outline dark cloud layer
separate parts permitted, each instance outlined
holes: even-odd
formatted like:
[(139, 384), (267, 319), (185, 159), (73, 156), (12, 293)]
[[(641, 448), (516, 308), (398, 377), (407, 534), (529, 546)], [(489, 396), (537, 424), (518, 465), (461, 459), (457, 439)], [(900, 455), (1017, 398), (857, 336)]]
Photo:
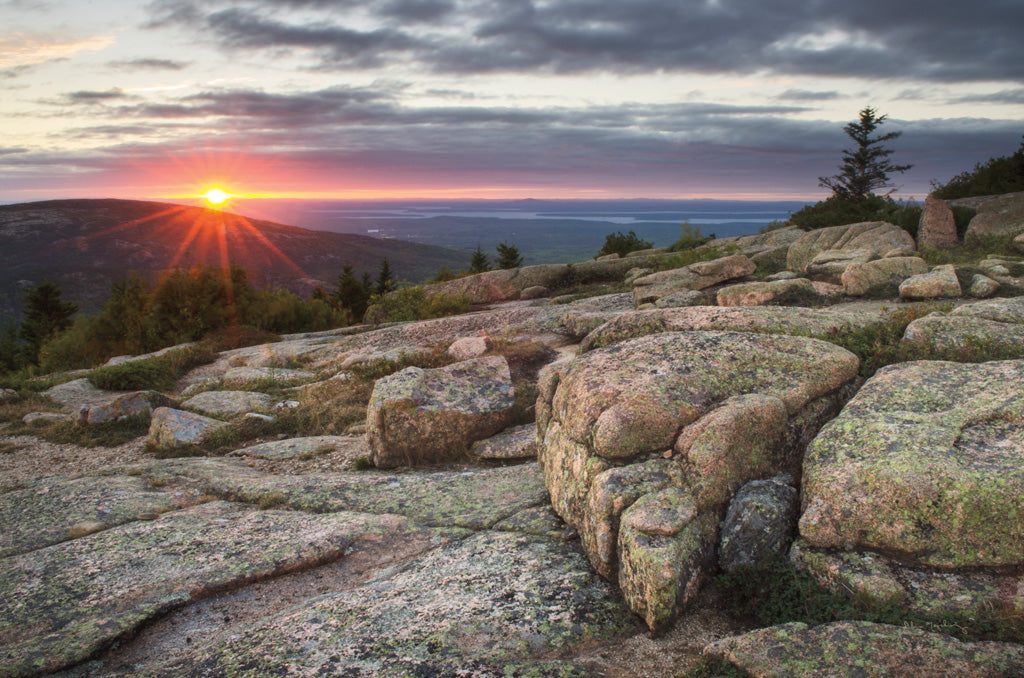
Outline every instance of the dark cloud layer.
[[(772, 73), (889, 78), (897, 73), (906, 78), (950, 82), (1024, 79), (1024, 41), (1020, 40), (1020, 26), (1024, 25), (1024, 4), (1014, 0), (988, 0), (983, 11), (973, 3), (934, 3), (930, 1), (836, 0), (632, 0), (626, 3), (597, 0), (392, 0), (380, 3), (330, 2), (326, 0), (258, 0), (226, 6), (223, 0), (160, 0), (153, 5), (153, 26), (176, 24), (204, 28), (223, 49), (308, 49), (317, 53), (320, 67), (351, 68), (413, 59), (427, 70), (457, 73), (524, 72), (616, 72), (685, 71), (705, 73)], [(352, 13), (358, 9), (375, 21), (373, 29), (352, 27)], [(319, 13), (317, 19), (298, 19), (284, 10), (298, 8)]]

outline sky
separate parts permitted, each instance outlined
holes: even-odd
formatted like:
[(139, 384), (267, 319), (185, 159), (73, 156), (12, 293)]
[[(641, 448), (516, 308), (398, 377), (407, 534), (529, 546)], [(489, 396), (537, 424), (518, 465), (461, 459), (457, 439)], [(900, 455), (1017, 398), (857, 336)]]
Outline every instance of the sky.
[(0, 202), (86, 197), (179, 199), (197, 195), (213, 184), (245, 197), (366, 199), (545, 198), (688, 198), (817, 200), (828, 194), (817, 178), (837, 173), (841, 150), (851, 145), (842, 128), (867, 106), (888, 117), (880, 132), (900, 132), (891, 160), (915, 167), (894, 179), (895, 196), (922, 199), (933, 180), (942, 182), (993, 156), (1008, 155), (1019, 147), (1024, 126), (1024, 1), (941, 2), (926, 0), (246, 0), (0, 0)]

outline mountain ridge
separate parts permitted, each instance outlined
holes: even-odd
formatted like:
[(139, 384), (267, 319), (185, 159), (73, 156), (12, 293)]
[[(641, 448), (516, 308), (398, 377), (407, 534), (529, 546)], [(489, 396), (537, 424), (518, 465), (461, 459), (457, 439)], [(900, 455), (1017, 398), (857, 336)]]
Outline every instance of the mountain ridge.
[(0, 273), (0, 315), (14, 317), (18, 312), (24, 288), (48, 278), (62, 286), (65, 296), (85, 311), (96, 310), (108, 296), (111, 284), (133, 272), (153, 281), (167, 269), (197, 265), (226, 265), (232, 262), (246, 269), (257, 286), (283, 287), (304, 296), (318, 285), (331, 289), (346, 262), (351, 263), (359, 276), (364, 271), (375, 275), (382, 259), (386, 257), (393, 272), (401, 279), (419, 283), (444, 266), (455, 269), (466, 267), (469, 255), (437, 246), (360, 235), (320, 231), (252, 218), (221, 210), (150, 201), (99, 198), (43, 201), (0, 206), (0, 251), (4, 251), (4, 265)]

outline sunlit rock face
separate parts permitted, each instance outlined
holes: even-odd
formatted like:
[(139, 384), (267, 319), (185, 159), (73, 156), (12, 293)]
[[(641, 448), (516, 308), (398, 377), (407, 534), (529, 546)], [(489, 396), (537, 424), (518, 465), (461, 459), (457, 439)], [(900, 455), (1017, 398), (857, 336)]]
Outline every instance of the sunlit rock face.
[(539, 456), (555, 512), (581, 533), (583, 546), (593, 566), (606, 578), (617, 580), (629, 604), (655, 631), (665, 626), (696, 594), (712, 560), (719, 522), (732, 495), (748, 480), (771, 477), (782, 470), (798, 473), (803, 446), (841, 406), (857, 376), (858, 358), (838, 346), (810, 338), (728, 332), (666, 332), (626, 341), (592, 351), (542, 373), (539, 386), (538, 415)]

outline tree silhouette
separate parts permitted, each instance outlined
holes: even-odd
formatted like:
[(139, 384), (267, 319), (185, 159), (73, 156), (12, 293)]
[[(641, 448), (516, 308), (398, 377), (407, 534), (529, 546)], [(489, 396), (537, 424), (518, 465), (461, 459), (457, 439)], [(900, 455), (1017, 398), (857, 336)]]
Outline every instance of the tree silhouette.
[(878, 189), (889, 187), (889, 174), (906, 172), (913, 165), (895, 165), (888, 159), (894, 150), (885, 147), (883, 144), (899, 137), (902, 132), (892, 132), (878, 136), (871, 136), (886, 119), (886, 115), (878, 116), (873, 108), (867, 107), (859, 112), (859, 121), (850, 123), (844, 127), (844, 131), (856, 144), (856, 148), (843, 151), (839, 174), (829, 177), (819, 177), (819, 186), (831, 189), (835, 197), (848, 202), (860, 202), (866, 199)]
[(471, 260), (469, 270), (470, 274), (475, 274), (489, 271), (491, 267), (487, 256), (478, 244), (477, 250), (473, 254)]
[(79, 310), (74, 303), (61, 301), (62, 290), (57, 284), (47, 280), (39, 284), (27, 292), (23, 300), (25, 305), (24, 317), (20, 330), (20, 337), (26, 341), (26, 353), (31, 363), (38, 363), (40, 347), (50, 338), (71, 326), (71, 317)]
[(496, 268), (501, 269), (507, 269), (522, 267), (523, 259), (518, 249), (514, 246), (502, 242), (496, 248), (498, 255), (495, 264)]

